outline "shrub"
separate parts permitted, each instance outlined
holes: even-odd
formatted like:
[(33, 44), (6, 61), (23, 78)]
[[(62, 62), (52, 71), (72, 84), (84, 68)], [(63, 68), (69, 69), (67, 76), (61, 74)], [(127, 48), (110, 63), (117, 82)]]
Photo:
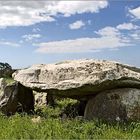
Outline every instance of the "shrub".
[(0, 62), (0, 77), (11, 77), (13, 72), (12, 68), (8, 63), (4, 63)]

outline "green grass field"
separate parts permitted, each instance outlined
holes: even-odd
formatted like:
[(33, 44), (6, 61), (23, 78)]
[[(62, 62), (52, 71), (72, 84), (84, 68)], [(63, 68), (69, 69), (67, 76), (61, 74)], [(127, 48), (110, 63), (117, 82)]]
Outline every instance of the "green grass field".
[[(73, 118), (68, 118), (62, 119), (60, 116), (61, 110), (63, 110), (65, 106), (69, 103), (76, 102), (69, 99), (66, 100), (58, 101), (58, 106), (54, 108), (48, 106), (47, 108), (43, 108), (42, 110), (36, 109), (36, 115), (18, 114), (13, 115), (15, 116), (7, 117), (3, 115), (0, 115), (0, 139), (140, 139), (140, 123), (136, 122), (126, 123), (119, 124), (119, 123), (114, 124), (110, 124), (97, 121), (88, 121), (83, 119)], [(33, 122), (31, 119), (36, 118), (41, 115), (41, 119), (37, 122)]]
[(138, 123), (134, 123), (119, 125), (121, 124), (111, 125), (97, 122), (93, 121), (87, 121), (72, 119), (62, 120), (59, 118), (50, 118), (46, 119), (42, 118), (40, 123), (35, 123), (31, 121), (32, 116), (24, 116), (16, 115), (9, 118), (2, 116), (0, 116), (0, 139), (136, 139), (140, 138), (140, 124)]
[[(49, 106), (42, 108), (35, 108), (35, 112), (34, 115), (20, 114), (16, 114), (12, 116), (8, 117), (4, 116), (5, 115), (0, 114), (0, 139), (140, 139), (140, 122), (120, 123), (116, 123), (112, 124), (106, 123), (99, 121), (88, 121), (83, 119), (85, 118), (73, 118), (73, 116), (77, 115), (75, 110), (69, 106), (71, 106), (78, 102), (76, 100), (68, 99), (64, 99), (62, 100), (56, 100), (56, 104), (55, 108)], [(69, 112), (69, 117), (65, 118), (60, 117), (62, 113), (67, 107), (67, 105), (69, 110), (66, 111)], [(37, 118), (39, 116), (42, 118), (37, 122), (32, 121), (33, 118)], [(8, 84), (13, 82), (13, 80), (9, 78), (5, 80)]]

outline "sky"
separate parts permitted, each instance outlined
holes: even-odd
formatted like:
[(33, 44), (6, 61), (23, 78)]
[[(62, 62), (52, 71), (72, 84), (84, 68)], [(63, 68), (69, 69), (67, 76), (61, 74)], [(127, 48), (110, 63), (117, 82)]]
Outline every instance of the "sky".
[(125, 1), (116, 0), (92, 1), (94, 0), (68, 1), (69, 0), (62, 1), (26, 0), (7, 0), (3, 1), (1, 0), (0, 3), (0, 62), (6, 62), (10, 64), (13, 68), (23, 68), (28, 67), (34, 64), (42, 64), (53, 63), (61, 61), (77, 59), (102, 59), (115, 61), (138, 67), (140, 67), (140, 1), (129, 0)]

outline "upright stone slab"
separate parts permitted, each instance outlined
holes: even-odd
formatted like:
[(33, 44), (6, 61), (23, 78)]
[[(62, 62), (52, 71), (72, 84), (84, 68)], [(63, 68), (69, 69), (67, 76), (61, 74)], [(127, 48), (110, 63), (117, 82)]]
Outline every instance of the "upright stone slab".
[(35, 105), (36, 107), (40, 107), (47, 106), (47, 93), (45, 93), (33, 91), (34, 96), (35, 100)]
[(6, 84), (6, 82), (4, 78), (0, 78), (0, 90), (3, 90), (5, 88)]
[(90, 120), (95, 119), (99, 119), (107, 121), (123, 121), (134, 120), (132, 121), (140, 120), (140, 89), (124, 88), (120, 89), (116, 89), (102, 92), (95, 97), (89, 100), (86, 106), (85, 112), (84, 115), (85, 118)]
[(14, 114), (16, 112), (25, 112), (29, 113), (29, 112), (34, 110), (34, 97), (31, 89), (27, 88), (20, 84), (21, 83), (15, 82), (17, 83), (13, 83), (9, 85), (8, 85), (2, 90), (0, 98), (0, 112), (1, 110), (4, 114), (9, 115)]

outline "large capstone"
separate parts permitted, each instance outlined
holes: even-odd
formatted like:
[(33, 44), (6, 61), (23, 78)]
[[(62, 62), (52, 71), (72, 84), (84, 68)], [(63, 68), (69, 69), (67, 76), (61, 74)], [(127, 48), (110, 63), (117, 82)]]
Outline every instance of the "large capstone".
[(140, 89), (124, 88), (120, 89), (116, 89), (102, 92), (95, 97), (90, 99), (87, 104), (86, 107), (84, 115), (85, 118), (90, 120), (95, 119), (99, 119), (107, 121), (125, 121), (134, 120), (132, 121), (140, 120)]
[(1, 92), (0, 97), (0, 112), (1, 110), (4, 114), (9, 115), (14, 114), (16, 112), (25, 112), (29, 113), (34, 110), (34, 97), (31, 89), (30, 89), (26, 87), (25, 87), (19, 83), (17, 82), (11, 84), (6, 86)]
[(75, 60), (71, 61), (67, 61), (55, 64), (47, 64), (33, 65), (32, 67), (21, 70), (16, 71), (13, 75), (14, 79), (22, 84), (27, 87), (29, 87), (34, 90), (41, 92), (47, 92), (49, 96), (50, 94), (64, 97), (68, 97), (78, 99), (86, 99), (96, 95), (101, 92), (107, 90), (109, 90), (117, 88), (140, 88), (140, 69), (115, 62), (102, 60)]

